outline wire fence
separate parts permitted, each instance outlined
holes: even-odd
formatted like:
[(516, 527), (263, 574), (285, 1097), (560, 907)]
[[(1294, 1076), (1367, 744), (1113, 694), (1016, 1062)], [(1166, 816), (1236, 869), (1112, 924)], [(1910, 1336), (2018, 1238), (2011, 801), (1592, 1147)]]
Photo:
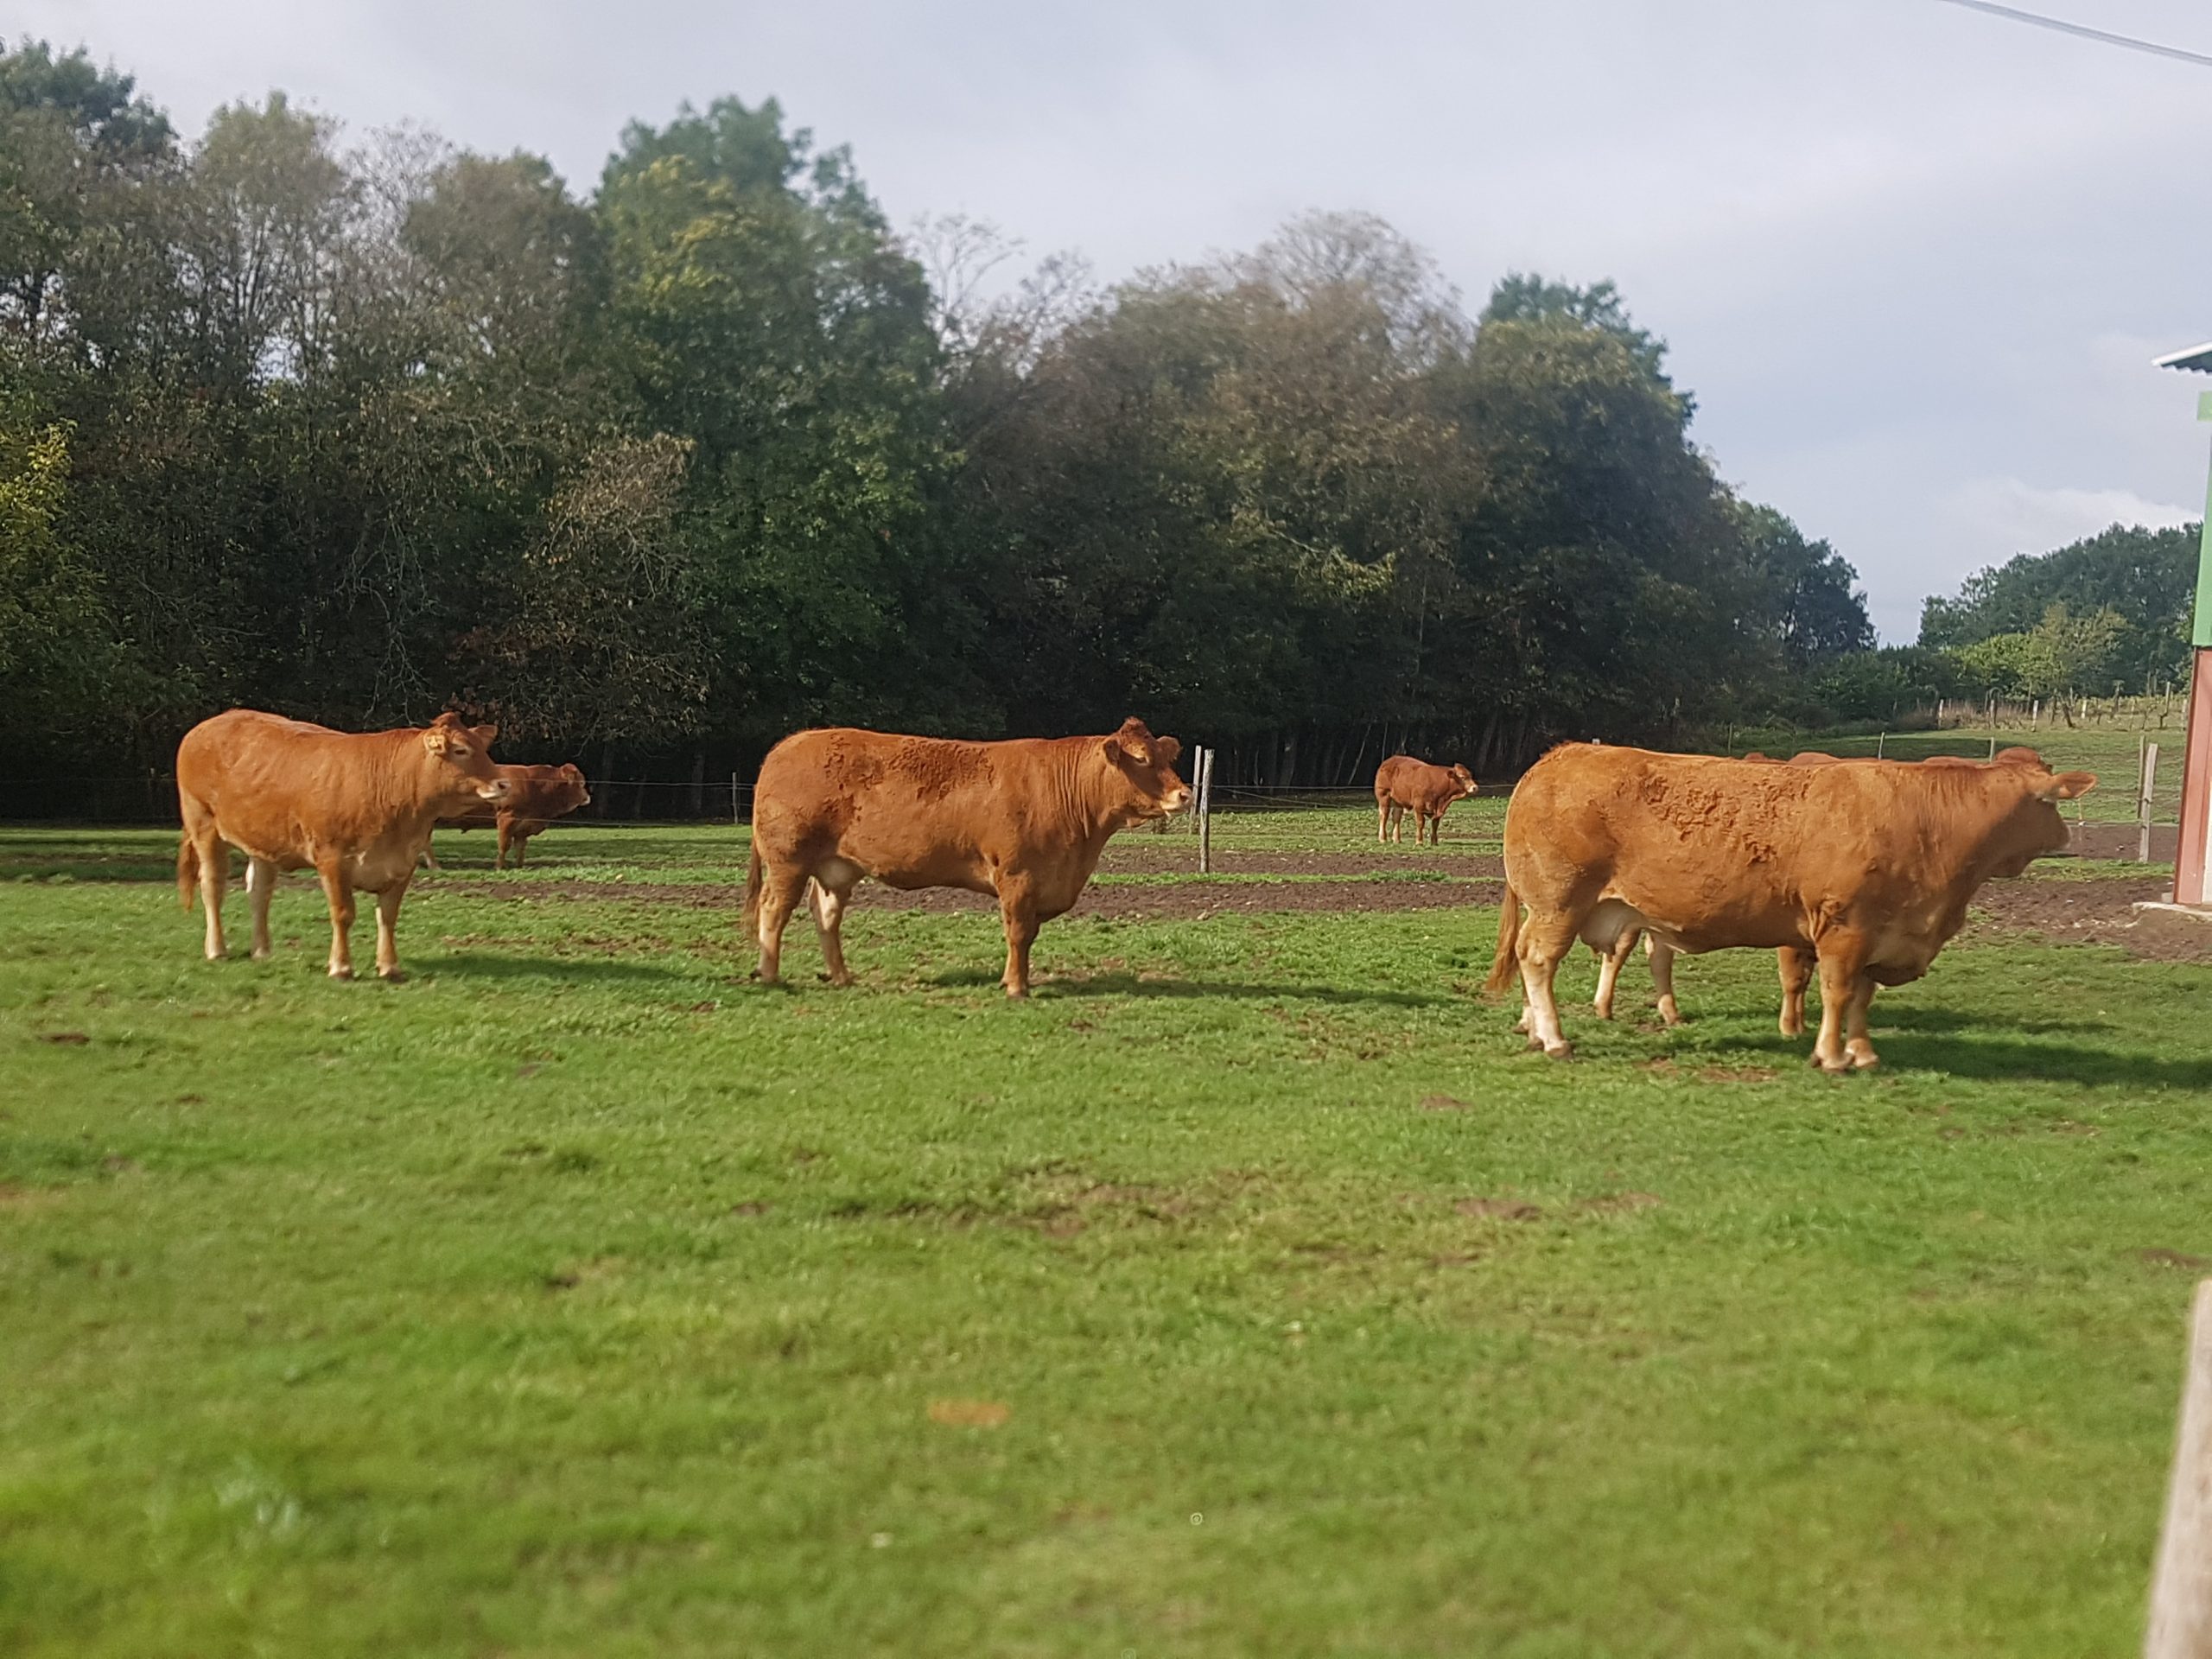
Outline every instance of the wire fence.
[[(2171, 857), (2171, 829), (2180, 818), (2182, 731), (2176, 726), (2133, 726), (2117, 721), (1979, 730), (1962, 728), (1815, 740), (1825, 752), (1844, 758), (1874, 757), (1914, 761), (1941, 754), (1980, 760), (2015, 742), (2034, 746), (2056, 769), (2083, 769), (2099, 773), (2099, 789), (2065, 809), (2069, 818), (2090, 824), (2152, 824), (2156, 859)], [(1371, 786), (1276, 786), (1215, 783), (1211, 791), (1211, 834), (1224, 849), (1342, 849), (1376, 836), (1378, 814)], [(149, 770), (143, 773), (0, 779), (0, 823), (122, 828), (174, 826), (178, 820), (174, 773)], [(607, 829), (749, 822), (754, 787), (738, 775), (708, 780), (629, 778), (588, 780), (594, 800), (569, 821)], [(1442, 823), (1443, 845), (1465, 850), (1496, 850), (1512, 779), (1482, 779), (1477, 796), (1452, 804)], [(1133, 833), (1171, 837), (1200, 833), (1195, 809)], [(2145, 814), (2139, 794), (2145, 760), (2153, 745), (2158, 750)], [(1770, 753), (1778, 760), (1811, 744), (1777, 744)]]

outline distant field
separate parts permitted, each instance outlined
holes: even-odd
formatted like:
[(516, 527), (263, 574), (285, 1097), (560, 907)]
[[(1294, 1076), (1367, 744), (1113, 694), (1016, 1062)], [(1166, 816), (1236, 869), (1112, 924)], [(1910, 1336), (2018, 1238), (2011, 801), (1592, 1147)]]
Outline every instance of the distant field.
[[(2006, 883), (1928, 980), (1877, 1001), (1881, 1074), (1831, 1081), (1774, 1033), (1772, 965), (1751, 952), (1684, 964), (1685, 1028), (1656, 1029), (1637, 969), (1618, 1026), (1573, 1020), (1573, 1065), (1522, 1052), (1510, 1009), (1475, 995), (1495, 936), (1495, 844), (1376, 849), (1339, 810), (1284, 848), (1290, 819), (1218, 823), (1225, 879), (1197, 880), (1188, 837), (1123, 836), (1082, 914), (1046, 927), (1033, 1003), (1002, 1001), (995, 918), (864, 889), (847, 926), (859, 988), (823, 989), (801, 924), (787, 993), (751, 985), (734, 912), (743, 831), (555, 829), (522, 874), (492, 874), (490, 836), (449, 835), (403, 918), (405, 987), (325, 981), (320, 897), (296, 878), (277, 896), (276, 961), (206, 964), (173, 896), (167, 835), (0, 831), (0, 1652), (74, 1658), (126, 1655), (2087, 1655), (2134, 1646), (2166, 1468), (2189, 1290), (2212, 1258), (2202, 1173), (2212, 1159), (2212, 976), (2200, 940), (2149, 945), (2127, 929), (2141, 867), (2052, 865), (2071, 877)], [(1453, 809), (1447, 837), (1497, 821), (1482, 800)]]

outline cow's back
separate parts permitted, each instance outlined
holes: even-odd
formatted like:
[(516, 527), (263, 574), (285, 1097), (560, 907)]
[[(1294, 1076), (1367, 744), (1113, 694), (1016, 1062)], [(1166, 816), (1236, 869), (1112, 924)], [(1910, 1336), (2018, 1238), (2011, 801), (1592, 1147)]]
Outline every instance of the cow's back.
[(1662, 930), (1696, 946), (1708, 937), (1748, 944), (1797, 943), (1811, 912), (1859, 888), (1888, 860), (1895, 812), (1884, 808), (1896, 785), (1888, 765), (1782, 767), (1710, 757), (1662, 754), (1611, 746), (1577, 746), (1554, 750), (1524, 777), (1508, 805), (1506, 840), (1507, 880), (1523, 896), (1602, 892), (1625, 900)]
[[(347, 734), (259, 711), (234, 709), (192, 728), (180, 744), (176, 768), (180, 797), (213, 817), (220, 838), (249, 854), (290, 868), (314, 861), (319, 849), (358, 850), (378, 843), (402, 814), (390, 787), (396, 745), (415, 741), (413, 733)], [(426, 816), (419, 827), (426, 843), (429, 823)]]
[(1458, 798), (1459, 781), (1447, 768), (1437, 766), (1405, 754), (1389, 758), (1378, 771), (1376, 784), (1376, 794), (1403, 805), (1425, 809), (1439, 798)]
[(799, 733), (779, 744), (764, 761), (755, 791), (753, 832), (765, 849), (791, 859), (840, 858), (893, 885), (988, 886), (990, 868), (1080, 841), (1085, 831), (1053, 785), (1064, 773), (1072, 778), (1072, 749), (1088, 740), (1031, 740), (983, 743), (875, 733), (852, 728), (827, 728)]

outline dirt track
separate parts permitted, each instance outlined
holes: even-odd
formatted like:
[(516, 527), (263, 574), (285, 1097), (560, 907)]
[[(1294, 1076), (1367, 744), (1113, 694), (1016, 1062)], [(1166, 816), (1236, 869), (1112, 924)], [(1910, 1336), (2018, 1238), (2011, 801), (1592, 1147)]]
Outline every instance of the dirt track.
[[(1224, 852), (1215, 859), (1221, 880), (1189, 877), (1193, 849), (1123, 845), (1111, 849), (1100, 873), (1106, 875), (1180, 874), (1185, 880), (1093, 882), (1071, 914), (1120, 920), (1188, 920), (1219, 915), (1260, 913), (1340, 913), (1494, 906), (1502, 899), (1502, 863), (1495, 855), (1383, 852)], [(2147, 960), (2212, 961), (2212, 924), (2138, 913), (2134, 902), (2165, 897), (2166, 881), (2158, 875), (2063, 878), (2054, 876), (1991, 882), (1978, 895), (1961, 944), (2027, 936), (2061, 942), (2112, 944)], [(735, 910), (742, 900), (738, 883), (467, 882), (471, 895), (519, 901), (566, 899)], [(855, 896), (856, 908), (944, 913), (995, 911), (988, 897), (940, 889), (906, 893), (867, 883)]]

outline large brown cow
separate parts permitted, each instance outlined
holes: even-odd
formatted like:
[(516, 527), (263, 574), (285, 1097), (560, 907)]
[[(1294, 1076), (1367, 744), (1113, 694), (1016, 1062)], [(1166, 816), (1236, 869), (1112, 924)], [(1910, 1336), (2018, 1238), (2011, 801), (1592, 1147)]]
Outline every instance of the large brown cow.
[(1443, 768), (1402, 753), (1385, 760), (1374, 779), (1374, 792), (1378, 810), (1378, 842), (1402, 840), (1402, 819), (1409, 810), (1416, 816), (1416, 845), (1421, 844), (1424, 828), (1428, 829), (1431, 844), (1439, 844), (1444, 813), (1452, 802), (1475, 795), (1478, 783), (1463, 763)]
[[(559, 818), (591, 803), (583, 775), (574, 764), (558, 766), (500, 765), (495, 772), (509, 784), (509, 794), (496, 805), (479, 801), (468, 811), (438, 820), (439, 826), (467, 829), (496, 825), (498, 840), (495, 869), (504, 869), (511, 848), (517, 868), (525, 864), (527, 841)], [(433, 870), (439, 868), (434, 854), (426, 849), (425, 861)]]
[(782, 932), (811, 878), (815, 917), (831, 983), (850, 984), (838, 930), (852, 888), (865, 876), (903, 890), (945, 886), (998, 897), (1008, 950), (1002, 982), (1009, 997), (1028, 995), (1030, 949), (1041, 923), (1066, 912), (1083, 892), (1110, 836), (1123, 827), (1183, 810), (1191, 792), (1173, 770), (1181, 746), (1132, 718), (1112, 735), (969, 743), (844, 728), (804, 731), (781, 741), (765, 760), (757, 784), (744, 913), (760, 944), (760, 978), (778, 981)]
[[(1674, 949), (1633, 926), (1624, 930), (1610, 950), (1599, 951), (1601, 969), (1592, 1007), (1599, 1018), (1611, 1020), (1618, 973), (1639, 941), (1644, 944), (1656, 996), (1656, 1009), (1664, 1025), (1682, 1024), (1672, 978)], [(1811, 950), (1787, 944), (1777, 949), (1777, 975), (1782, 992), (1777, 1028), (1783, 1036), (1801, 1036), (1805, 1027), (1805, 998), (1816, 969)], [(2031, 748), (2014, 747), (1998, 752), (1987, 761), (1948, 755), (1927, 756), (1916, 764), (1938, 768), (2003, 764), (2044, 766), (2040, 755)], [(1742, 757), (1747, 762), (1800, 766), (1845, 764), (1843, 759), (1826, 752), (1802, 751), (1781, 761), (1753, 750)]]
[(246, 854), (254, 958), (270, 956), (269, 905), (277, 873), (312, 866), (321, 880), (333, 922), (328, 974), (351, 979), (350, 933), (357, 888), (378, 894), (377, 972), (397, 982), (396, 923), (402, 899), (437, 818), (479, 799), (497, 803), (508, 791), (488, 755), (496, 727), (470, 728), (448, 712), (429, 727), (355, 734), (247, 709), (234, 709), (195, 725), (179, 745), (176, 770), (183, 832), (176, 866), (180, 900), (189, 910), (196, 885), (206, 911), (206, 955), (213, 961), (226, 956), (221, 916), (232, 846)]
[(2069, 836), (2055, 804), (2094, 786), (2088, 772), (2054, 774), (2040, 762), (1935, 767), (1880, 760), (1796, 768), (1606, 747), (1561, 746), (1542, 758), (1513, 793), (1504, 827), (1507, 887), (1490, 988), (1502, 991), (1519, 969), (1530, 1040), (1556, 1057), (1572, 1052), (1560, 1031), (1552, 977), (1576, 937), (1606, 950), (1626, 927), (1642, 927), (1674, 950), (1794, 946), (1816, 957), (1824, 1013), (1814, 1059), (1829, 1071), (1875, 1065), (1866, 1016), (1875, 987), (1917, 979), (1963, 922), (1968, 900), (1986, 879), (2018, 874), (2035, 856), (2064, 849)]

